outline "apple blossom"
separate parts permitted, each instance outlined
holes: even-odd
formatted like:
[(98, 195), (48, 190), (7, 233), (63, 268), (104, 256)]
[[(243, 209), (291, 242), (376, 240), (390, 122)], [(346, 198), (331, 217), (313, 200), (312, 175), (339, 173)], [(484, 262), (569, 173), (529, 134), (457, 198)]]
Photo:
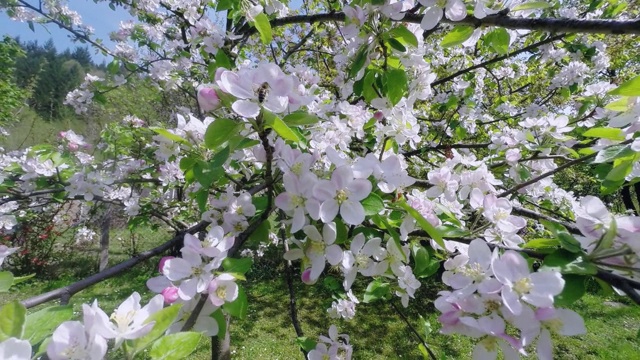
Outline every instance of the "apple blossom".
[(355, 179), (353, 171), (350, 166), (345, 165), (335, 169), (331, 176), (331, 180), (320, 180), (313, 188), (313, 194), (321, 202), (320, 209), (320, 218), (325, 223), (330, 222), (340, 213), (346, 224), (355, 225), (362, 223), (365, 217), (364, 209), (360, 201), (366, 198), (371, 191), (372, 187), (371, 183), (367, 180), (363, 179)]
[(27, 360), (31, 359), (32, 350), (31, 345), (28, 340), (22, 340), (12, 337), (11, 337), (1, 342), (0, 343), (0, 358), (7, 360)]
[(50, 360), (102, 360), (107, 352), (107, 343), (105, 339), (100, 336), (89, 336), (81, 322), (77, 321), (67, 321), (58, 326), (53, 333), (51, 341), (47, 347), (47, 355)]
[(512, 250), (508, 250), (499, 257), (492, 258), (491, 266), (496, 279), (503, 285), (501, 291), (502, 299), (506, 307), (515, 315), (519, 315), (522, 311), (523, 305), (520, 300), (521, 300), (538, 307), (549, 307), (553, 305), (554, 297), (562, 291), (565, 283), (560, 273), (555, 271), (541, 271), (530, 273), (527, 262), (521, 255)]

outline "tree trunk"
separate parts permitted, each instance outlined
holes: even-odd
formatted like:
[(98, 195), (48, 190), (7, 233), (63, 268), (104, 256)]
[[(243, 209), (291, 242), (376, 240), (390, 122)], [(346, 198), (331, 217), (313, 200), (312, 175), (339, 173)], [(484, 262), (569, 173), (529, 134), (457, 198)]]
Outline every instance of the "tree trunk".
[(212, 346), (211, 360), (231, 360), (230, 343), (230, 322), (231, 318), (229, 315), (225, 315), (226, 325), (226, 330), (225, 335), (223, 339), (221, 339), (217, 336), (211, 338)]

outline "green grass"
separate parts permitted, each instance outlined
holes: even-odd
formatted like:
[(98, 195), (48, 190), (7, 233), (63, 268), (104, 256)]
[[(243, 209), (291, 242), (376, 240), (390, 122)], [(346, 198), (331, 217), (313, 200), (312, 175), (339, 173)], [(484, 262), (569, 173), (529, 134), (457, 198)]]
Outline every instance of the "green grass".
[(89, 122), (74, 116), (62, 119), (50, 121), (44, 120), (32, 109), (25, 107), (16, 115), (16, 122), (4, 126), (11, 136), (0, 136), (0, 146), (8, 151), (21, 149), (38, 144), (54, 144), (59, 140), (58, 135), (60, 131), (72, 130), (76, 133), (85, 136), (86, 140), (91, 142), (96, 140), (99, 136), (103, 123), (99, 120), (95, 122)]
[[(389, 303), (359, 304), (354, 321), (331, 320), (325, 313), (331, 302), (329, 291), (320, 283), (312, 287), (301, 284), (296, 273), (295, 284), (299, 319), (305, 336), (315, 339), (320, 334), (326, 334), (330, 325), (335, 322), (340, 332), (350, 335), (355, 359), (421, 359), (417, 339)], [(234, 319), (231, 325), (232, 358), (237, 359), (302, 359), (301, 353), (295, 341), (296, 336), (289, 317), (289, 298), (282, 264), (276, 259), (259, 260), (247, 275), (248, 280), (243, 283), (249, 299), (249, 311), (245, 320)], [(627, 299), (614, 296), (586, 295), (571, 307), (583, 316), (588, 330), (585, 336), (554, 338), (555, 359), (637, 359), (640, 352), (640, 344), (637, 335), (640, 324), (640, 307), (632, 304)], [(140, 292), (145, 302), (154, 295), (146, 290), (145, 282), (150, 277), (157, 275), (157, 259), (153, 259), (119, 276), (90, 287), (72, 297), (73, 308), (79, 315), (82, 303), (88, 303), (97, 298), (102, 308), (109, 312), (134, 291)], [(432, 301), (440, 287), (425, 281), (408, 309), (400, 308), (417, 330), (423, 332), (418, 318), (421, 314), (433, 327), (432, 334), (425, 340), (442, 359), (467, 359), (471, 357), (473, 341), (466, 337), (441, 335)], [(77, 250), (67, 258), (68, 271), (58, 279), (49, 281), (33, 280), (18, 286), (9, 293), (0, 295), (0, 305), (16, 299), (22, 299), (69, 284), (94, 271), (97, 263), (97, 245)], [(128, 231), (113, 232), (111, 264), (127, 259), (133, 251), (127, 241)], [(167, 239), (170, 235), (161, 231), (140, 230), (137, 234), (138, 251), (143, 251)], [(189, 359), (203, 360), (210, 359), (210, 340), (203, 338), (198, 349)], [(356, 283), (355, 293), (360, 294), (366, 284)], [(529, 358), (536, 359), (535, 351), (531, 349)], [(118, 236), (125, 241), (117, 241)], [(608, 305), (604, 301), (615, 302)], [(42, 305), (33, 310), (47, 306)]]

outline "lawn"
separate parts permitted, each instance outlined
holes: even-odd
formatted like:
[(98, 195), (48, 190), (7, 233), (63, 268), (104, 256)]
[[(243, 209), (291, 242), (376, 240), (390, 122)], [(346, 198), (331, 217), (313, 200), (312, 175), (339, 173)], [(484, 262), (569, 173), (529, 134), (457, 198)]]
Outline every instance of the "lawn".
[[(302, 357), (296, 342), (296, 336), (289, 317), (289, 302), (284, 267), (273, 250), (269, 258), (258, 260), (244, 283), (248, 295), (250, 308), (247, 317), (241, 320), (234, 319), (230, 327), (233, 359), (294, 359)], [(416, 336), (389, 303), (359, 304), (354, 321), (332, 321), (325, 312), (330, 305), (329, 290), (320, 282), (314, 286), (301, 285), (296, 275), (295, 284), (299, 319), (305, 335), (315, 339), (320, 334), (326, 334), (330, 325), (335, 322), (340, 333), (350, 334), (355, 359), (371, 359), (422, 358)], [(640, 359), (640, 342), (637, 336), (640, 325), (640, 307), (619, 296), (590, 294), (572, 305), (573, 309), (583, 315), (589, 334), (576, 337), (554, 338), (556, 359)], [(397, 300), (393, 300), (419, 333), (424, 334), (425, 323), (420, 321), (421, 314), (433, 329), (425, 340), (441, 359), (466, 359), (471, 357), (473, 343), (466, 337), (440, 335), (436, 312), (432, 302), (440, 288), (434, 283), (425, 282), (407, 309), (402, 308)], [(144, 302), (154, 295), (145, 289), (145, 280), (157, 274), (157, 259), (153, 259), (119, 277), (106, 280), (75, 295), (72, 300), (76, 314), (80, 314), (81, 304), (90, 302), (97, 298), (102, 308), (108, 311), (114, 308), (133, 291), (141, 292)], [(10, 293), (0, 294), (0, 305), (15, 299), (22, 299), (69, 284), (95, 270), (97, 262), (97, 246), (88, 246), (74, 251), (60, 266), (64, 268), (59, 278), (52, 280), (33, 279), (14, 288)], [(131, 235), (127, 230), (114, 232), (110, 262), (114, 264), (127, 258), (134, 251), (127, 237)], [(171, 235), (144, 229), (137, 233), (137, 249), (144, 250), (161, 242)], [(197, 351), (190, 359), (210, 359), (210, 340), (203, 339)], [(365, 284), (356, 282), (354, 293), (361, 294)]]

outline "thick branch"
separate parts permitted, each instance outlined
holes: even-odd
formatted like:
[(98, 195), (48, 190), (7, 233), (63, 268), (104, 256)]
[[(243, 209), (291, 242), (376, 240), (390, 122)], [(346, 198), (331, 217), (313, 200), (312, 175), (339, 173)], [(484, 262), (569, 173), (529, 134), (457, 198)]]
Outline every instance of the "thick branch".
[[(556, 33), (589, 33), (612, 34), (640, 34), (640, 20), (628, 21), (594, 20), (588, 20), (557, 18), (517, 18), (497, 14), (478, 19), (472, 16), (468, 16), (460, 21), (453, 21), (443, 18), (440, 22), (458, 25), (468, 25), (476, 27), (497, 26), (509, 29), (534, 30)], [(310, 15), (299, 15), (280, 18), (271, 21), (271, 26), (276, 27), (293, 24), (322, 22), (329, 21), (345, 21), (345, 14), (341, 12), (334, 12)], [(396, 21), (420, 24), (424, 15), (406, 13), (403, 19)], [(246, 26), (238, 30), (238, 34), (249, 35), (257, 32), (256, 28)]]
[(73, 295), (91, 286), (121, 273), (150, 258), (161, 254), (169, 249), (184, 238), (185, 233), (193, 234), (203, 230), (209, 225), (209, 222), (203, 221), (184, 231), (178, 234), (170, 240), (159, 246), (148, 251), (142, 253), (126, 261), (77, 282), (55, 290), (50, 291), (22, 301), (22, 303), (27, 309), (47, 302), (56, 299), (60, 298), (62, 303), (66, 304)]

